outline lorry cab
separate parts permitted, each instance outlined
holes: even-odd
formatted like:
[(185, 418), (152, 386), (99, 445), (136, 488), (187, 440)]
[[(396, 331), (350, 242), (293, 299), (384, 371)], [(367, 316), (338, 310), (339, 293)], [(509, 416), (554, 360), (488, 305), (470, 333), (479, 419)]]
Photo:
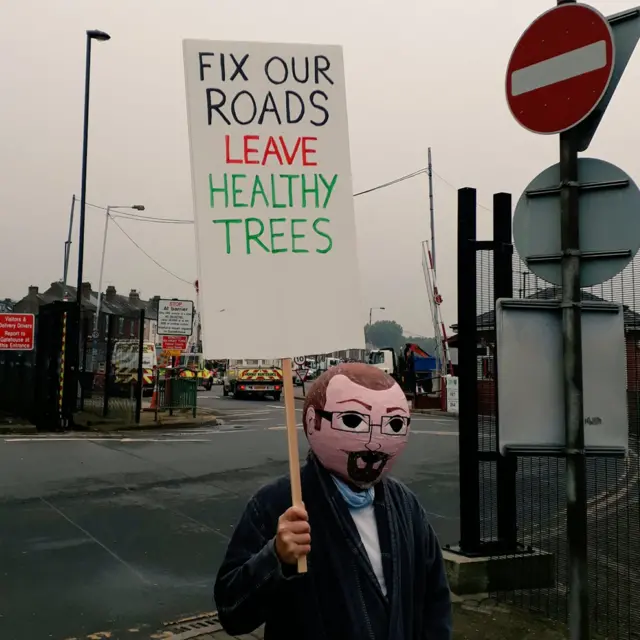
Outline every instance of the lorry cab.
[(369, 355), (368, 363), (380, 369), (394, 377), (398, 376), (397, 363), (395, 352), (392, 348), (382, 348), (380, 349), (372, 350)]

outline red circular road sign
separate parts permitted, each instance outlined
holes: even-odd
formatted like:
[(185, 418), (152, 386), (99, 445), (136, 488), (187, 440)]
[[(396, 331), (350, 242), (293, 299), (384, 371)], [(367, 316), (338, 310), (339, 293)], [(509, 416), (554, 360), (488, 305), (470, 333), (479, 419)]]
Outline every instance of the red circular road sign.
[(575, 126), (587, 117), (601, 100), (610, 82), (614, 65), (615, 49), (611, 27), (604, 16), (594, 8), (583, 4), (572, 3), (557, 6), (540, 15), (525, 31), (517, 42), (508, 64), (506, 76), (506, 97), (512, 115), (526, 129), (538, 134), (558, 134)]

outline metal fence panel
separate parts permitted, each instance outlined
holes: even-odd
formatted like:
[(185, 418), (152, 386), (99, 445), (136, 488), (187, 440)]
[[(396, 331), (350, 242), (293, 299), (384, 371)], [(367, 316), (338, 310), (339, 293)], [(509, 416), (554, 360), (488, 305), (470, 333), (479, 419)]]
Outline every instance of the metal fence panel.
[[(583, 289), (583, 300), (598, 299), (624, 304), (627, 363), (627, 393), (629, 409), (630, 451), (627, 460), (600, 458), (589, 459), (587, 464), (588, 492), (590, 608), (594, 632), (615, 640), (626, 640), (640, 637), (640, 495), (638, 482), (640, 474), (640, 425), (639, 418), (640, 378), (638, 374), (640, 362), (640, 302), (637, 286), (640, 281), (640, 257), (636, 257), (622, 273), (604, 284)], [(496, 594), (502, 599), (534, 610), (561, 621), (567, 621), (568, 599), (568, 573), (565, 483), (565, 463), (563, 459), (545, 457), (519, 458), (516, 487), (518, 499), (518, 542), (525, 547), (534, 547), (555, 555), (555, 585), (550, 588)], [(514, 254), (513, 286), (515, 297), (548, 299), (561, 297), (561, 289), (536, 278)], [(489, 503), (496, 490), (491, 475), (482, 476), (482, 494)], [(493, 436), (487, 417), (479, 416), (483, 437), (490, 443)], [(486, 528), (489, 534), (496, 529), (492, 524)], [(494, 511), (488, 511), (486, 517), (491, 518)]]
[(13, 416), (35, 422), (36, 402), (35, 390), (36, 370), (36, 356), (35, 351), (27, 351), (17, 352), (1, 351), (0, 356), (0, 411)]
[(113, 360), (114, 350), (119, 338), (115, 329), (118, 319), (110, 315), (107, 318), (107, 333), (94, 338), (92, 319), (87, 318), (83, 326), (80, 359), (84, 366), (81, 374), (82, 394), (82, 411), (101, 417), (117, 419), (126, 422), (134, 422), (136, 414), (137, 368), (137, 351), (132, 351), (136, 362), (132, 363), (130, 375), (123, 375), (121, 369), (116, 372), (117, 368)]
[[(466, 506), (461, 515), (461, 551), (465, 553), (504, 554), (509, 522), (505, 517), (515, 490), (515, 544), (506, 546), (514, 556), (523, 557), (529, 550), (536, 549), (553, 555), (553, 580), (545, 582), (545, 587), (493, 594), (499, 598), (564, 622), (568, 614), (568, 576), (565, 463), (562, 458), (544, 456), (520, 457), (510, 470), (504, 467), (504, 459), (497, 454), (497, 436), (500, 425), (497, 407), (495, 332), (495, 288), (507, 269), (502, 261), (497, 262), (501, 243), (494, 241), (476, 241), (475, 190), (463, 189), (458, 192), (458, 279), (461, 490)], [(624, 305), (627, 366), (627, 392), (629, 415), (629, 455), (627, 459), (591, 458), (587, 462), (589, 540), (590, 610), (594, 634), (617, 640), (640, 639), (640, 289), (640, 257), (636, 257), (622, 273), (606, 283), (582, 290), (583, 299), (612, 301)], [(498, 292), (498, 296), (546, 299), (561, 298), (561, 290), (535, 277), (516, 254), (508, 271), (513, 285), (508, 294)], [(477, 457), (467, 446), (476, 440), (477, 429)], [(479, 505), (479, 540), (477, 532), (477, 510)], [(475, 307), (475, 323), (472, 317), (471, 301)], [(494, 213), (498, 197), (506, 194), (497, 194), (494, 198)]]

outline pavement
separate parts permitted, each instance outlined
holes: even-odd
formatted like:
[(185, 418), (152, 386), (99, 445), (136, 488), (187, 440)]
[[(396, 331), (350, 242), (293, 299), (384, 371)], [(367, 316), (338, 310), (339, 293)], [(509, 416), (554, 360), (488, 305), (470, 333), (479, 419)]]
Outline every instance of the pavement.
[[(0, 639), (5, 640), (131, 639), (172, 637), (171, 622), (215, 611), (211, 588), (232, 531), (250, 496), (261, 486), (288, 471), (284, 402), (224, 399), (219, 388), (199, 392), (199, 406), (217, 415), (221, 424), (200, 427), (150, 430), (135, 432), (40, 434), (0, 434)], [(457, 421), (448, 417), (415, 415), (411, 442), (394, 473), (419, 495), (443, 544), (458, 541)], [(300, 437), (300, 456), (306, 456), (306, 439)], [(298, 417), (303, 403), (297, 402)]]
[[(485, 593), (464, 598), (453, 595), (453, 640), (534, 640), (563, 640), (568, 637), (566, 626), (519, 609), (508, 606), (491, 598)], [(224, 632), (215, 613), (183, 620), (167, 626), (150, 637), (168, 640), (230, 640), (230, 636)], [(264, 628), (260, 628), (249, 635), (235, 637), (235, 640), (264, 640)], [(592, 640), (597, 640), (602, 637), (594, 635)]]

